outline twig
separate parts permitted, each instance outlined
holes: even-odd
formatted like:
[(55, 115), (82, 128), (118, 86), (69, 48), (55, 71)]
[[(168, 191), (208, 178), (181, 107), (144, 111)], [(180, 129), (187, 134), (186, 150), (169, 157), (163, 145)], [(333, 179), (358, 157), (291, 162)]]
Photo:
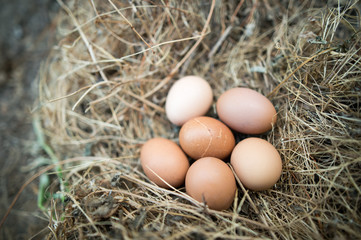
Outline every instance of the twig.
[(169, 75), (162, 80), (153, 90), (146, 93), (143, 97), (146, 98), (152, 95), (159, 90), (171, 80), (174, 75), (179, 69), (183, 64), (191, 55), (195, 50), (204, 38), (206, 34), (206, 31), (209, 25), (213, 12), (215, 4), (215, 0), (212, 0), (212, 4), (205, 24), (200, 35), (200, 37), (197, 41), (193, 46), (183, 58), (171, 71)]
[(119, 9), (112, 1), (113, 0), (108, 0), (108, 1), (114, 8), (117, 12), (127, 23), (136, 34), (148, 47), (149, 48), (150, 48), (153, 54), (154, 53), (155, 53), (153, 49), (152, 51), (151, 47), (144, 39), (136, 30), (135, 28), (129, 20), (123, 15)]
[(216, 52), (224, 41), (228, 36), (230, 33), (233, 27), (231, 24), (230, 26), (228, 26), (216, 43), (211, 50), (208, 55), (208, 58), (211, 59)]
[[(85, 98), (87, 94), (93, 90), (95, 88), (101, 85), (109, 83), (110, 82), (99, 82), (95, 84), (94, 84), (88, 88), (88, 89), (77, 101), (73, 106), (72, 109), (74, 111), (78, 104)], [(61, 96), (60, 100), (62, 98)]]
[(337, 49), (338, 48), (334, 47), (322, 51), (309, 58), (303, 62), (293, 71), (283, 80), (266, 96), (269, 97), (276, 93), (281, 88), (283, 84), (287, 81), (300, 69), (306, 64), (318, 56), (322, 55)]
[(74, 23), (78, 31), (88, 50), (93, 62), (95, 63), (98, 70), (100, 74), (104, 81), (108, 81), (107, 77), (106, 76), (103, 71), (97, 63), (97, 60), (94, 53), (92, 46), (84, 33), (81, 28), (80, 25), (70, 9), (64, 4), (62, 0), (57, 0), (59, 4), (67, 13), (70, 16)]
[(247, 199), (250, 203), (250, 204), (256, 213), (257, 214), (259, 214), (259, 210), (258, 209), (249, 195), (247, 190), (244, 187), (242, 183), (235, 172), (234, 169), (231, 164), (228, 164), (232, 171), (236, 179), (236, 180), (240, 186)]

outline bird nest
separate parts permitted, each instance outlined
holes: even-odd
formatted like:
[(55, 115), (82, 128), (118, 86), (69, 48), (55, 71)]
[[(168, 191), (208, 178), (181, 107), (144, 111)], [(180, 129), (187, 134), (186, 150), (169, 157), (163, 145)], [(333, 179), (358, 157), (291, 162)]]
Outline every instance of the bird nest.
[[(46, 191), (52, 196), (43, 206), (49, 221), (49, 239), (214, 239), (273, 238), (277, 239), (326, 238), (354, 238), (361, 235), (361, 113), (361, 60), (360, 13), (356, 1), (328, 1), (328, 5), (311, 1), (154, 1), (60, 1), (61, 11), (55, 19), (59, 41), (40, 70), (39, 99), (34, 115), (39, 118), (44, 136), (43, 145), (52, 163), (41, 172), (52, 180)], [(177, 141), (179, 129), (167, 120), (164, 109), (167, 93), (174, 81), (185, 75), (197, 75), (207, 80), (211, 86), (216, 100), (226, 90), (233, 87), (247, 87), (262, 93), (271, 100), (277, 111), (277, 124), (266, 134), (257, 136), (270, 141), (280, 153), (283, 163), (282, 177), (271, 190), (254, 192), (239, 186), (232, 207), (225, 211), (210, 210), (205, 204), (198, 204), (185, 194), (184, 188), (166, 190), (149, 181), (141, 169), (139, 160), (140, 146), (152, 137), (162, 137)], [(209, 114), (215, 114), (214, 103)]]

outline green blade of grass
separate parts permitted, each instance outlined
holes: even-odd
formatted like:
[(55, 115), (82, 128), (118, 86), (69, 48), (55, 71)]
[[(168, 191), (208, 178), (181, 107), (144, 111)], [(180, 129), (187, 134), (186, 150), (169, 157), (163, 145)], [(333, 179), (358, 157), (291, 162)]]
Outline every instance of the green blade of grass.
[[(64, 182), (63, 176), (62, 169), (59, 163), (59, 161), (51, 147), (47, 144), (46, 144), (39, 117), (38, 115), (35, 115), (33, 119), (33, 128), (36, 135), (37, 141), (39, 145), (46, 153), (49, 157), (52, 163), (56, 165), (55, 170), (60, 184), (60, 188), (61, 192), (67, 192), (67, 184), (65, 180)], [(40, 178), (39, 186), (38, 201), (38, 205), (40, 209), (44, 210), (44, 208), (46, 189), (49, 186), (50, 182), (49, 178), (47, 174), (43, 174)], [(60, 198), (64, 201), (64, 195)]]

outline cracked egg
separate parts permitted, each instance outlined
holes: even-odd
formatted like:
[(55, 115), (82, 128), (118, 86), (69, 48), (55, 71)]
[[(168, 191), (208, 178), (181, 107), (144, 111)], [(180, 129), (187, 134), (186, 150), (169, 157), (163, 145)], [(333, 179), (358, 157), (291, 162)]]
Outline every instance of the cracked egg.
[(218, 158), (222, 160), (229, 156), (233, 149), (235, 145), (235, 139), (230, 129), (224, 124), (218, 120), (210, 117), (201, 116), (203, 117), (197, 117), (190, 120), (185, 123), (180, 130), (179, 137), (180, 146), (187, 155), (196, 160), (200, 158), (207, 157), (213, 157)]

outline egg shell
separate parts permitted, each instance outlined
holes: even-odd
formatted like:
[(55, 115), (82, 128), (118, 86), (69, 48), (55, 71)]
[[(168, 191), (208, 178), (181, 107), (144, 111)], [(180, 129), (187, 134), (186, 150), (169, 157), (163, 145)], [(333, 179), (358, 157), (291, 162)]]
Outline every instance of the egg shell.
[(181, 147), (187, 155), (196, 160), (203, 157), (213, 157), (221, 159), (224, 159), (229, 156), (233, 149), (235, 145), (235, 139), (230, 129), (224, 124), (218, 120), (213, 118), (209, 117), (202, 116), (202, 117), (193, 118), (185, 123), (180, 130), (179, 135), (179, 141)]
[(216, 106), (217, 112), (219, 117), (227, 126), (236, 131), (247, 134), (260, 134), (266, 132), (271, 129), (273, 124), (275, 124), (277, 118), (276, 111), (271, 101), (261, 94), (249, 88), (232, 88), (221, 95), (218, 100)]
[(236, 174), (244, 186), (251, 190), (258, 191), (269, 189), (279, 180), (282, 170), (282, 160), (276, 148), (269, 142), (260, 138), (251, 137), (253, 138), (247, 138), (238, 143), (231, 154), (231, 164)]
[(195, 117), (204, 115), (209, 109), (212, 103), (213, 99), (213, 95), (212, 90), (208, 82), (200, 77), (194, 76), (186, 76), (176, 81), (170, 89), (167, 96), (166, 100), (165, 109), (167, 117), (173, 124), (180, 126), (190, 119)]
[(219, 159), (211, 157), (206, 157), (198, 160), (192, 164), (187, 173), (186, 178), (185, 186), (187, 194), (189, 195), (199, 202), (203, 203), (205, 201), (209, 208), (216, 210), (223, 210), (228, 209), (231, 205), (235, 196), (236, 190), (236, 182), (232, 171), (226, 163)]
[(184, 183), (186, 174), (188, 170), (189, 166), (189, 162), (187, 157), (178, 145), (170, 140), (163, 138), (154, 138), (149, 140), (142, 146), (140, 156), (141, 165), (145, 173), (148, 178), (159, 186), (165, 188), (171, 188), (159, 178), (160, 177), (164, 180), (169, 184), (175, 188), (180, 186)]

